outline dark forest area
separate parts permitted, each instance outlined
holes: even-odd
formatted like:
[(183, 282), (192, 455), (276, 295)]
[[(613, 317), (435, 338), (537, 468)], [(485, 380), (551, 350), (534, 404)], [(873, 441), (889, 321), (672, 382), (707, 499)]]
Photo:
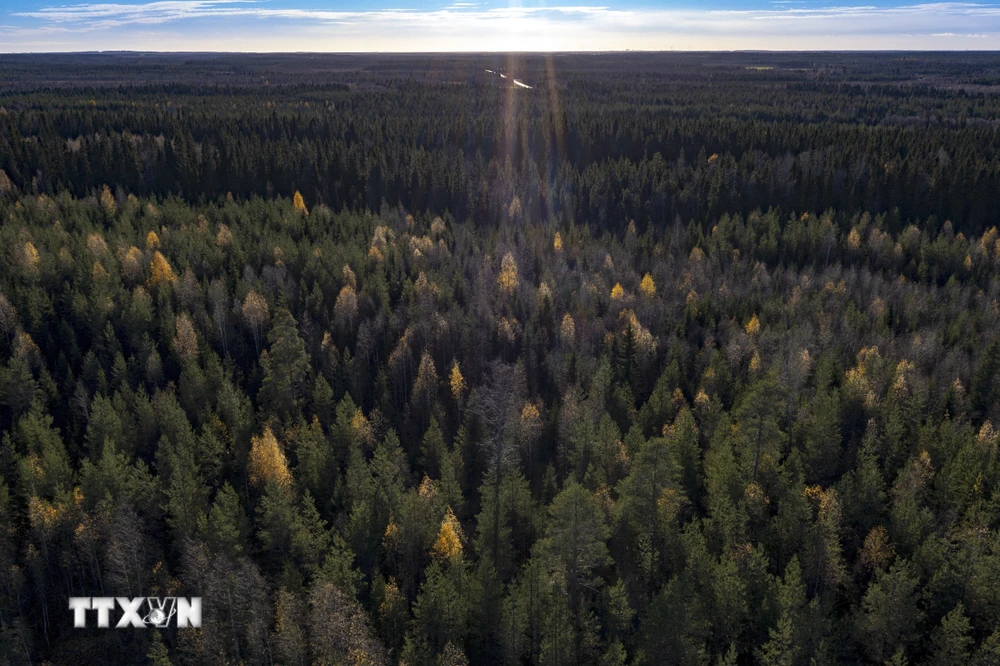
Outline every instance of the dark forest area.
[[(118, 54), (0, 56), (0, 664), (269, 664), (822, 666), (836, 664), (1000, 665), (1000, 181), (1000, 56), (987, 54), (741, 53), (365, 56)], [(205, 609), (201, 628), (113, 630), (74, 627), (69, 597), (201, 596)]]

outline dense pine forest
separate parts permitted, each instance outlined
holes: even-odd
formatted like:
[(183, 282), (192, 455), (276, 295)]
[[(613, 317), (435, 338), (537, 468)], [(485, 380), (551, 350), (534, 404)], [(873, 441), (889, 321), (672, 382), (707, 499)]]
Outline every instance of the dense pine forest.
[[(513, 56), (1, 56), (0, 70), (0, 664), (653, 665), (1000, 664), (1000, 173), (1000, 57), (980, 54), (758, 54)], [(201, 629), (74, 629), (70, 596), (202, 596)]]

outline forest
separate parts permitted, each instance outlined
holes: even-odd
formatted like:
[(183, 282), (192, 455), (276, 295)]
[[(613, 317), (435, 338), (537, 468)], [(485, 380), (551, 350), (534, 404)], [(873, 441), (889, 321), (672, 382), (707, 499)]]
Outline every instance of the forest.
[[(114, 54), (0, 57), (0, 664), (630, 665), (784, 666), (1000, 664), (1000, 214), (1000, 56), (985, 54), (621, 54), (581, 55), (274, 56)], [(75, 629), (69, 597), (202, 597), (201, 628)]]

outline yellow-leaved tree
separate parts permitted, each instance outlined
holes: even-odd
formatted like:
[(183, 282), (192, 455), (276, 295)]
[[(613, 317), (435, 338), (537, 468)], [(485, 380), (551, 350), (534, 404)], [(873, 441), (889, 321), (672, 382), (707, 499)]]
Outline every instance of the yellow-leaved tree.
[(438, 237), (446, 231), (446, 227), (445, 223), (441, 217), (437, 215), (434, 219), (431, 224), (430, 229), (431, 234), (435, 237)]
[(22, 247), (21, 259), (22, 266), (26, 273), (32, 274), (36, 272), (39, 264), (39, 253), (33, 243), (27, 240)]
[(282, 488), (289, 487), (292, 479), (288, 467), (286, 458), (279, 444), (270, 427), (268, 425), (261, 435), (252, 437), (248, 468), (251, 483), (255, 486), (263, 486), (272, 481)]
[(95, 261), (92, 266), (92, 279), (95, 281), (102, 281), (108, 278), (109, 274), (100, 261)]
[(358, 446), (367, 452), (372, 450), (374, 446), (374, 433), (371, 423), (360, 408), (356, 409), (350, 420), (350, 430), (351, 444)]
[(538, 428), (541, 424), (539, 411), (536, 405), (530, 402), (525, 402), (521, 412), (521, 417), (520, 417), (522, 429), (532, 430)]
[(233, 237), (231, 232), (227, 225), (221, 223), (215, 240), (217, 246), (221, 248), (228, 248), (232, 243)]
[(157, 251), (154, 254), (150, 264), (150, 283), (155, 286), (165, 282), (171, 283), (175, 281), (176, 277), (168, 261), (161, 252)]
[(521, 447), (527, 452), (529, 479), (532, 472), (532, 467), (534, 459), (534, 447), (541, 433), (543, 426), (541, 415), (537, 406), (530, 402), (525, 402), (521, 412), (519, 424), (518, 435)]
[(646, 273), (641, 281), (639, 290), (642, 295), (647, 297), (651, 297), (655, 296), (656, 292), (655, 284), (650, 274), (651, 273)]
[(14, 343), (14, 353), (16, 357), (26, 362), (29, 366), (33, 368), (39, 365), (42, 358), (41, 351), (28, 332), (21, 331), (16, 336)]
[(342, 271), (342, 275), (345, 285), (349, 286), (356, 291), (357, 288), (357, 281), (356, 276), (354, 272), (348, 264), (344, 264)]
[(571, 346), (575, 339), (575, 322), (569, 313), (565, 313), (560, 326), (559, 338), (561, 342), (565, 345)]
[(519, 284), (518, 269), (517, 265), (511, 253), (507, 252), (503, 257), (501, 263), (501, 271), (498, 280), (498, 285), (502, 293), (507, 294), (513, 293)]
[(117, 208), (115, 198), (107, 185), (104, 185), (101, 190), (100, 195), (100, 203), (107, 213), (114, 214)]
[(855, 252), (859, 250), (861, 246), (861, 236), (857, 228), (855, 227), (849, 232), (847, 241), (849, 249)]
[(461, 402), (461, 399), (467, 389), (467, 386), (456, 359), (453, 364), (449, 377), (449, 380), (451, 392), (456, 402)]
[(453, 561), (460, 558), (463, 550), (462, 541), (463, 536), (461, 527), (451, 508), (449, 507), (441, 524), (438, 536), (431, 550), (432, 557), (444, 562)]
[(334, 305), (334, 317), (336, 325), (342, 330), (349, 330), (353, 327), (353, 323), (357, 313), (357, 296), (354, 288), (349, 284), (345, 284), (340, 291)]
[(304, 200), (300, 192), (296, 191), (293, 197), (293, 207), (296, 213), (304, 215), (308, 215), (308, 211), (304, 202)]

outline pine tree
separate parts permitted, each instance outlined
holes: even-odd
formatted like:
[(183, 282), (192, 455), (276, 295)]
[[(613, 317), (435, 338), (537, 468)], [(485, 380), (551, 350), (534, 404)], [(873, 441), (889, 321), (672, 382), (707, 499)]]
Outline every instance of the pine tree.
[(610, 534), (603, 518), (603, 513), (595, 496), (576, 483), (571, 483), (554, 499), (550, 509), (550, 522), (540, 548), (545, 553), (550, 569), (566, 587), (572, 626), (575, 637), (571, 653), (578, 664), (583, 656), (582, 633), (585, 629), (583, 622), (588, 612), (589, 601), (585, 598), (591, 590), (601, 583), (594, 571), (606, 565), (609, 558), (605, 542)]
[(770, 630), (768, 642), (760, 649), (759, 662), (762, 666), (792, 666), (796, 665), (797, 653), (794, 642), (792, 619), (786, 614), (781, 616), (776, 627)]
[(969, 395), (972, 406), (978, 413), (985, 416), (990, 412), (997, 401), (998, 395), (995, 379), (1000, 371), (1000, 340), (996, 340), (982, 353), (973, 375), (969, 391)]
[(959, 602), (954, 609), (942, 618), (941, 624), (933, 631), (931, 639), (932, 645), (932, 656), (929, 663), (935, 666), (942, 666), (969, 662), (970, 652), (974, 642), (970, 635), (972, 628), (969, 619), (965, 616), (963, 603)]
[(272, 327), (268, 334), (269, 347), (261, 356), (261, 365), (264, 375), (260, 393), (260, 400), (267, 410), (271, 413), (287, 419), (299, 413), (306, 394), (306, 380), (310, 369), (309, 362), (304, 343), (299, 334), (296, 323), (287, 309), (282, 308), (277, 311)]
[(428, 427), (421, 442), (420, 449), (420, 463), (428, 475), (435, 479), (442, 478), (443, 470), (448, 460), (448, 452), (443, 435), (436, 419), (432, 416)]
[(172, 666), (172, 662), (169, 657), (169, 652), (161, 637), (159, 632), (152, 632), (151, 640), (149, 650), (146, 656), (152, 666)]
[(227, 481), (217, 492), (208, 514), (201, 517), (199, 521), (199, 532), (202, 538), (217, 551), (234, 558), (243, 552), (249, 531), (249, 522), (241, 506), (239, 496)]
[(900, 561), (889, 570), (878, 574), (862, 599), (858, 623), (861, 634), (861, 643), (869, 657), (878, 662), (886, 661), (899, 650), (904, 650), (917, 637), (916, 630), (923, 616), (917, 603), (919, 598), (918, 581), (913, 574), (908, 562)]

